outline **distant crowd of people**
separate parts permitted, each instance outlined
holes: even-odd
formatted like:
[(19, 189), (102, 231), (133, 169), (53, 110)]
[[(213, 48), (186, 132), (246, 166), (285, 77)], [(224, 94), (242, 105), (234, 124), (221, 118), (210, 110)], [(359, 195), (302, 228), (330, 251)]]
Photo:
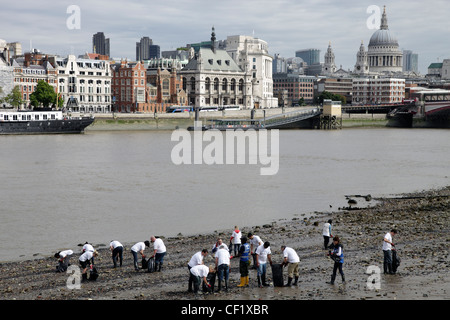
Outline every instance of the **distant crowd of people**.
[[(205, 248), (195, 253), (190, 259), (187, 266), (189, 274), (188, 281), (188, 292), (198, 293), (201, 286), (203, 291), (213, 291), (217, 277), (217, 291), (228, 290), (230, 273), (230, 263), (233, 258), (238, 259), (239, 263), (240, 282), (237, 287), (249, 287), (249, 269), (253, 263), (252, 269), (256, 269), (258, 287), (264, 287), (269, 286), (266, 277), (268, 263), (272, 269), (272, 279), (274, 286), (297, 286), (299, 278), (299, 256), (293, 248), (284, 245), (280, 247), (283, 257), (281, 264), (273, 264), (272, 259), (272, 253), (269, 241), (262, 241), (260, 237), (251, 233), (244, 236), (236, 225), (229, 240), (229, 247), (225, 244), (221, 238), (217, 239), (210, 251)], [(160, 237), (151, 236), (149, 241), (139, 242), (133, 245), (130, 250), (133, 258), (133, 264), (136, 271), (144, 268), (149, 272), (161, 272), (167, 248)], [(327, 255), (335, 262), (329, 284), (334, 284), (338, 270), (345, 284), (345, 276), (343, 271), (344, 257), (344, 249), (339, 236), (332, 236), (332, 220), (328, 220), (323, 226), (322, 234), (324, 239), (323, 249), (328, 251)], [(82, 270), (82, 281), (86, 281), (88, 277), (88, 270), (95, 270), (94, 259), (99, 255), (92, 245), (86, 242), (83, 247), (79, 260), (79, 264)], [(384, 236), (383, 245), (384, 274), (394, 274), (396, 269), (393, 265), (392, 251), (394, 247), (393, 238), (397, 233), (397, 229), (393, 229)], [(118, 241), (113, 239), (109, 245), (112, 253), (113, 267), (122, 267), (124, 246)], [(55, 256), (58, 260), (57, 272), (65, 272), (70, 264), (69, 259), (74, 254), (72, 250), (58, 251)], [(214, 265), (206, 266), (203, 259), (210, 253), (214, 255)], [(283, 276), (283, 270), (287, 266), (288, 281), (284, 285)], [(145, 249), (153, 245), (149, 259), (145, 254)], [(142, 263), (140, 268), (138, 253), (141, 257)], [(333, 242), (329, 246), (330, 238)]]

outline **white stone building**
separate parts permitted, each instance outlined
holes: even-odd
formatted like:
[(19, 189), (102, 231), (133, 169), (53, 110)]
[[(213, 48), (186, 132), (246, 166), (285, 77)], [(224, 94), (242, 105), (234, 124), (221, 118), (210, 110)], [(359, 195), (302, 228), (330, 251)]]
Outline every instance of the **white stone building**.
[(382, 15), (380, 29), (374, 32), (370, 40), (368, 47), (368, 58), (369, 68), (371, 73), (401, 73), (403, 69), (403, 52), (399, 48), (399, 44), (396, 38), (389, 29), (386, 12), (386, 8), (385, 7)]
[(331, 42), (330, 41), (326, 54), (325, 52), (324, 61), (322, 75), (326, 76), (330, 76), (334, 74), (337, 70), (337, 68), (335, 62), (335, 55), (331, 46)]
[(50, 60), (55, 67), (57, 67), (58, 72), (57, 77), (58, 87), (58, 91), (64, 99), (65, 103), (65, 107), (75, 112), (88, 113), (103, 113), (112, 111), (111, 93), (112, 77), (112, 73), (110, 67), (110, 61), (106, 60), (87, 59), (77, 58), (73, 55), (69, 55), (65, 58), (59, 57), (52, 57)]
[(273, 57), (268, 52), (268, 45), (266, 41), (250, 36), (236, 35), (234, 36), (228, 36), (226, 42), (226, 51), (243, 71), (249, 72), (251, 76), (252, 86), (251, 104), (256, 106), (258, 108), (270, 108), (278, 106), (278, 99), (273, 96), (273, 80), (272, 76), (273, 68)]
[(237, 105), (242, 109), (250, 109), (254, 107), (252, 96), (252, 74), (248, 71), (243, 71), (226, 51), (215, 47), (215, 34), (213, 29), (211, 40), (211, 47), (201, 47), (195, 55), (179, 73), (183, 80), (183, 89), (186, 93), (190, 105), (197, 107), (220, 107), (226, 105)]

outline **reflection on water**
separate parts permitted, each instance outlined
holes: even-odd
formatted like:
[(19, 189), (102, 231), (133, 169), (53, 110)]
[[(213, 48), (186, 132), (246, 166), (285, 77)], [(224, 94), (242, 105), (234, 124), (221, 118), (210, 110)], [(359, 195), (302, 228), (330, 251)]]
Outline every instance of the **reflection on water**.
[(113, 239), (128, 243), (146, 240), (152, 234), (168, 236), (204, 233), (241, 226), (251, 226), (314, 211), (331, 211), (348, 205), (344, 194), (369, 194), (375, 196), (414, 191), (448, 185), (450, 173), (448, 162), (450, 155), (449, 130), (383, 129), (348, 129), (333, 131), (304, 130), (280, 131), (280, 148), (279, 171), (275, 176), (260, 176), (260, 165), (173, 165), (170, 152), (176, 143), (171, 141), (171, 131), (91, 132), (81, 135), (1, 136), (2, 157), (0, 161), (0, 175), (2, 204), (0, 234), (1, 251), (0, 261), (17, 259), (21, 256), (30, 257), (35, 253), (47, 255), (61, 248), (71, 248), (78, 251), (77, 244), (89, 241), (95, 244), (106, 244)]

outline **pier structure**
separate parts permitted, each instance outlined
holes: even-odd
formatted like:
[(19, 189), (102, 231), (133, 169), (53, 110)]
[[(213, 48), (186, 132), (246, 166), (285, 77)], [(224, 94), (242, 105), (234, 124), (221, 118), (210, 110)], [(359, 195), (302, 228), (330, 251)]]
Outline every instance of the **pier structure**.
[(319, 125), (319, 129), (323, 129), (327, 130), (332, 129), (342, 129), (342, 107), (340, 101), (324, 100), (323, 103), (322, 112), (320, 116)]

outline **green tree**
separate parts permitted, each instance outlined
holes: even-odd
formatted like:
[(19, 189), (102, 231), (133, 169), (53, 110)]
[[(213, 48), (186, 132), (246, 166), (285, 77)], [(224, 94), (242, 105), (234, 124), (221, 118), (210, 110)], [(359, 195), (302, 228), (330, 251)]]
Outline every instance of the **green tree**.
[(35, 107), (37, 107), (41, 105), (44, 107), (49, 107), (50, 104), (55, 104), (57, 95), (56, 94), (53, 87), (43, 80), (39, 80), (35, 90), (30, 96), (30, 103)]
[(22, 98), (22, 94), (20, 90), (19, 86), (15, 86), (12, 90), (11, 93), (4, 97), (3, 101), (11, 105), (12, 106), (17, 108), (25, 102)]
[(325, 100), (340, 101), (341, 101), (343, 106), (344, 105), (346, 104), (346, 97), (343, 96), (338, 94), (334, 94), (330, 92), (326, 91), (323, 91), (320, 95), (315, 97), (315, 103), (318, 104), (322, 104), (324, 99)]

